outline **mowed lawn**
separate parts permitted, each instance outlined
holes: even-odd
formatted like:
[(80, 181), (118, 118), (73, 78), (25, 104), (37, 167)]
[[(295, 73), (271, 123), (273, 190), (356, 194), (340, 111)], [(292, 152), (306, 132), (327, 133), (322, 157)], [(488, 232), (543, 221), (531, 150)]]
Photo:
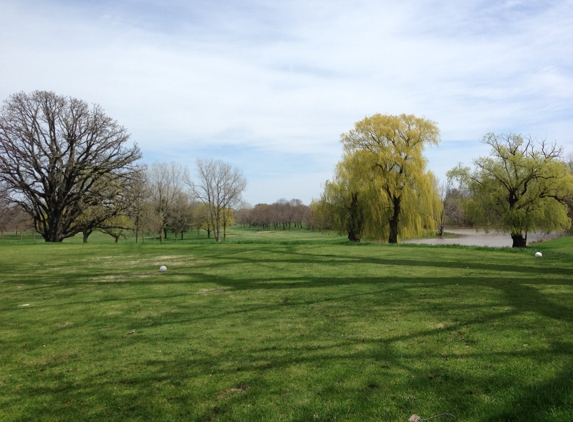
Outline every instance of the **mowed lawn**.
[[(0, 421), (407, 421), (414, 413), (424, 418), (448, 412), (461, 421), (573, 421), (573, 241), (567, 237), (523, 250), (405, 245), (352, 245), (320, 240), (282, 234), (279, 242), (268, 236), (262, 244), (255, 235), (245, 242), (186, 241), (177, 243), (73, 243), (52, 244), (3, 241), (0, 247)], [(535, 250), (542, 250), (544, 258), (534, 259)], [(169, 268), (164, 274), (158, 271), (160, 264)], [(436, 420), (454, 420), (446, 415)]]

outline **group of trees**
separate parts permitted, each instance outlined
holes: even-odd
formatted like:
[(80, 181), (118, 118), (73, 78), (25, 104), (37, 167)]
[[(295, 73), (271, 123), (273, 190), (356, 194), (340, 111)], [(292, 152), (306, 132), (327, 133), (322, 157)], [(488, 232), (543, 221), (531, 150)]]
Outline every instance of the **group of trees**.
[(52, 92), (36, 91), (30, 94), (21, 93), (10, 96), (0, 111), (0, 231), (15, 225), (16, 215), (25, 215), (35, 231), (41, 234), (46, 242), (59, 242), (82, 232), (85, 242), (94, 230), (104, 231), (118, 239), (127, 230), (134, 230), (137, 237), (147, 231), (157, 232), (162, 240), (168, 228), (178, 235), (188, 229), (191, 221), (204, 228), (219, 241), (221, 228), (228, 224), (246, 186), (246, 180), (240, 171), (221, 161), (197, 161), (199, 179), (195, 182), (190, 179), (186, 168), (175, 164), (157, 164), (147, 168), (138, 164), (141, 154), (137, 145), (128, 146), (129, 135), (125, 128), (105, 114), (99, 106), (90, 107), (81, 100), (56, 95)]
[(29, 215), (13, 203), (11, 201), (6, 186), (0, 183), (0, 239), (4, 238), (4, 233), (9, 232), (20, 233), (21, 235), (25, 232), (33, 228), (32, 221)]
[(528, 232), (570, 229), (573, 206), (573, 160), (564, 161), (562, 149), (553, 144), (513, 134), (505, 135), (487, 134), (482, 141), (491, 148), (489, 156), (475, 159), (473, 169), (459, 165), (448, 172), (448, 182), (441, 185), (426, 167), (424, 147), (439, 144), (440, 136), (436, 122), (410, 115), (373, 115), (357, 122), (352, 130), (340, 136), (344, 154), (331, 181), (326, 181), (322, 195), (308, 207), (299, 200), (282, 199), (273, 204), (259, 204), (251, 208), (242, 205), (241, 195), (247, 183), (241, 171), (224, 162), (212, 160), (197, 160), (197, 180), (191, 180), (187, 167), (174, 163), (157, 163), (149, 167), (137, 164), (142, 155), (137, 145), (128, 146), (129, 133), (97, 105), (90, 107), (83, 101), (44, 91), (21, 93), (10, 96), (0, 111), (0, 235), (9, 230), (22, 230), (31, 227), (48, 242), (58, 242), (82, 232), (84, 241), (97, 229), (118, 239), (132, 229), (138, 242), (147, 233), (157, 234), (162, 242), (169, 231), (177, 237), (188, 230), (204, 230), (217, 241), (225, 238), (228, 226), (236, 221), (242, 225), (285, 230), (305, 224), (312, 229), (332, 229), (347, 233), (349, 240), (359, 242), (363, 236), (395, 243), (401, 238), (420, 236), (424, 230), (437, 230), (441, 234), (447, 224), (468, 225), (511, 233), (514, 247), (526, 247)]
[(283, 198), (272, 204), (266, 204), (260, 203), (251, 208), (249, 207), (244, 207), (238, 210), (236, 214), (236, 222), (246, 227), (259, 227), (264, 230), (275, 229), (289, 230), (292, 228), (302, 228), (304, 223), (308, 226), (311, 219), (310, 208), (302, 203), (300, 199), (292, 199), (288, 201)]
[(491, 147), (490, 156), (475, 159), (473, 169), (459, 165), (448, 172), (448, 181), (440, 186), (432, 173), (426, 170), (426, 161), (422, 154), (425, 146), (439, 143), (439, 130), (434, 122), (409, 115), (392, 116), (376, 114), (356, 123), (353, 130), (340, 136), (344, 151), (343, 159), (338, 163), (333, 179), (326, 182), (322, 197), (311, 205), (314, 224), (322, 228), (333, 228), (348, 234), (349, 240), (359, 242), (362, 236), (384, 240), (390, 243), (397, 243), (399, 238), (407, 238), (421, 235), (423, 230), (436, 230), (442, 235), (445, 225), (471, 225), (477, 228), (510, 233), (514, 247), (526, 247), (528, 233), (536, 231), (547, 232), (570, 229), (573, 204), (573, 182), (572, 165), (565, 162), (561, 149), (555, 145), (514, 134), (504, 135), (487, 134), (482, 141)]

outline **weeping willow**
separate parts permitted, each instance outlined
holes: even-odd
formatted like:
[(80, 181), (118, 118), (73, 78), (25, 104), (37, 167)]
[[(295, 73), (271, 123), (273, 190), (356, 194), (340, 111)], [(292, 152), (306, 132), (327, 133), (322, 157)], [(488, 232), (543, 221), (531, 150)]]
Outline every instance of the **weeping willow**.
[(337, 164), (334, 179), (325, 183), (325, 189), (320, 201), (322, 214), (328, 215), (333, 227), (339, 231), (348, 233), (348, 239), (355, 242), (359, 242), (364, 232), (366, 221), (371, 218), (370, 211), (368, 204), (368, 196), (365, 189), (368, 175), (364, 173), (360, 167), (355, 167), (360, 164), (352, 156), (347, 156), (343, 161)]
[(335, 176), (332, 181), (327, 181), (322, 198), (324, 206), (329, 207), (336, 228), (348, 231), (350, 240), (359, 241), (361, 236), (397, 243), (399, 239), (404, 239), (420, 236), (426, 230), (435, 230), (442, 205), (439, 197), (436, 179), (432, 172), (426, 170), (427, 161), (422, 155), (425, 145), (439, 143), (439, 130), (434, 122), (409, 115), (390, 116), (377, 114), (356, 123), (354, 129), (340, 136), (344, 151), (343, 159), (337, 166)]

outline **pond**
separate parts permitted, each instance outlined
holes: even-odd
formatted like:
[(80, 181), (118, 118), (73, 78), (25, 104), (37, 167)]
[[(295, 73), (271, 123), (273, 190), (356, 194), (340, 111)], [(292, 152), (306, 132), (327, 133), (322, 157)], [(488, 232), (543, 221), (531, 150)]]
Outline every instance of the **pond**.
[[(427, 244), (436, 245), (445, 244), (456, 244), (470, 246), (510, 247), (512, 246), (512, 240), (510, 234), (496, 233), (494, 232), (486, 233), (482, 231), (476, 232), (476, 229), (445, 229), (446, 232), (455, 235), (442, 238), (437, 237), (406, 240), (400, 243)], [(552, 239), (561, 236), (557, 232), (548, 235), (544, 234), (530, 233), (527, 240), (528, 244), (539, 241)]]

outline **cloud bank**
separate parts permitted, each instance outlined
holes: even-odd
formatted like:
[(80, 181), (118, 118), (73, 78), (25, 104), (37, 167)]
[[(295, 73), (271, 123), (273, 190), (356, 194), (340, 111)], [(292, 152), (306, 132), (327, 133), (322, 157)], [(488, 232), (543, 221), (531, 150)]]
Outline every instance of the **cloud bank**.
[(440, 178), (459, 161), (470, 164), (472, 158), (488, 153), (479, 142), (486, 132), (528, 134), (559, 143), (571, 151), (573, 147), (573, 1), (468, 1), (461, 3), (415, 0), (402, 2), (354, 1), (236, 1), (61, 1), (4, 0), (0, 17), (1, 99), (16, 92), (43, 89), (101, 104), (109, 114), (127, 127), (142, 150), (146, 161), (177, 161), (193, 167), (196, 158), (219, 158), (243, 169), (250, 183), (245, 196), (250, 203), (273, 202), (280, 198), (300, 198), (306, 203), (321, 193), (321, 183), (330, 178), (341, 153), (339, 136), (364, 117), (375, 113), (414, 114), (437, 121), (442, 133), (443, 144), (427, 151), (429, 166)]

